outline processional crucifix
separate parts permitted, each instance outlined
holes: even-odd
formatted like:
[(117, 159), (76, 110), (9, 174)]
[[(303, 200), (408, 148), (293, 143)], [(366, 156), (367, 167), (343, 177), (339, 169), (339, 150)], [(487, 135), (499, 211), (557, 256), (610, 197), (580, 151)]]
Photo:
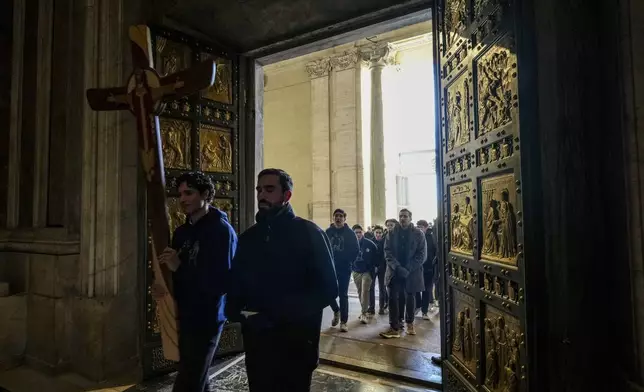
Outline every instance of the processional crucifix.
[(213, 85), (216, 72), (216, 66), (213, 60), (206, 61), (192, 68), (162, 77), (153, 67), (153, 62), (150, 30), (146, 25), (130, 26), (129, 33), (132, 49), (133, 71), (126, 86), (113, 88), (87, 89), (87, 97), (90, 107), (96, 111), (129, 110), (136, 116), (139, 148), (146, 181), (148, 218), (151, 235), (152, 263), (155, 281), (165, 287), (169, 294), (157, 303), (164, 355), (167, 360), (179, 361), (177, 313), (175, 300), (172, 295), (172, 285), (171, 272), (166, 265), (160, 265), (157, 256), (169, 245), (170, 229), (167, 212), (163, 157), (158, 117), (167, 102), (193, 94)]

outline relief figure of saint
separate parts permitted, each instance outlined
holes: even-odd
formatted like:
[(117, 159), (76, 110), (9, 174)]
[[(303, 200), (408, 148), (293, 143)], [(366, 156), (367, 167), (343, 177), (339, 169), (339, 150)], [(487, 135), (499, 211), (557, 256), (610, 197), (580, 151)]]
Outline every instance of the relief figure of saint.
[(464, 322), (464, 312), (460, 311), (458, 314), (456, 322), (454, 329), (455, 330), (453, 343), (452, 350), (454, 353), (462, 351), (464, 344), (463, 345)]
[(483, 252), (487, 254), (494, 255), (499, 254), (499, 244), (498, 229), (501, 222), (499, 218), (499, 213), (497, 208), (498, 202), (491, 198), (485, 218), (485, 234)]
[(501, 221), (500, 228), (500, 256), (503, 258), (511, 258), (515, 257), (517, 253), (516, 232), (516, 218), (514, 208), (509, 200), (509, 193), (508, 189), (504, 189), (501, 193), (501, 200), (499, 203), (499, 217)]

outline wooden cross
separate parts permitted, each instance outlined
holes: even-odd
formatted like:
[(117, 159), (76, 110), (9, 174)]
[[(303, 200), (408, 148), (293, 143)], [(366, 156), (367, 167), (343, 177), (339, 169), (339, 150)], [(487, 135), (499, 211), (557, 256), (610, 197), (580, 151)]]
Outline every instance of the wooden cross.
[(164, 265), (159, 264), (157, 257), (170, 243), (170, 226), (168, 220), (162, 148), (158, 118), (166, 103), (181, 97), (190, 95), (213, 85), (217, 67), (212, 60), (204, 62), (192, 68), (170, 75), (161, 77), (153, 67), (153, 62), (150, 30), (146, 25), (130, 26), (129, 33), (132, 49), (133, 71), (126, 86), (122, 87), (87, 90), (87, 97), (90, 107), (96, 111), (129, 110), (136, 116), (140, 154), (146, 180), (148, 219), (151, 236), (152, 264), (156, 283), (164, 285), (169, 294), (157, 303), (158, 316), (160, 325), (164, 355), (167, 360), (179, 361), (177, 313), (175, 300), (172, 295), (172, 284), (171, 271)]

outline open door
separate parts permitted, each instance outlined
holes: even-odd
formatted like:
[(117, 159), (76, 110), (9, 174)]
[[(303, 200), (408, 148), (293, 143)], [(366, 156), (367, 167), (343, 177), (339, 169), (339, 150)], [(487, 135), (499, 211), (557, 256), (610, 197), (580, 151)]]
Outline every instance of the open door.
[[(177, 32), (164, 29), (152, 27), (154, 58), (156, 69), (162, 74), (170, 74), (186, 68), (197, 62), (211, 58), (215, 59), (217, 66), (215, 84), (210, 88), (188, 98), (175, 101), (167, 105), (159, 119), (166, 179), (171, 232), (186, 220), (179, 207), (176, 179), (184, 172), (198, 170), (210, 175), (216, 189), (213, 205), (225, 212), (236, 231), (240, 231), (240, 170), (239, 135), (240, 113), (240, 85), (239, 56)], [(144, 286), (149, 289), (145, 294), (142, 347), (144, 377), (172, 370), (174, 364), (164, 359), (155, 302), (150, 295), (149, 288), (153, 281), (153, 275), (150, 263), (147, 264)], [(242, 351), (242, 339), (238, 324), (229, 324), (224, 329), (217, 352), (219, 356)], [(146, 255), (150, 251), (146, 245)]]
[(521, 76), (517, 59), (513, 3), (507, 1), (491, 0), (440, 0), (434, 4), (434, 25), (436, 65), (439, 143), (441, 147), (440, 162), (442, 200), (440, 208), (441, 267), (444, 298), (442, 334), (444, 366), (443, 380), (446, 391), (462, 391), (515, 392), (527, 390), (526, 319), (524, 288), (525, 281), (524, 240), (522, 224), (521, 167), (518, 80)]

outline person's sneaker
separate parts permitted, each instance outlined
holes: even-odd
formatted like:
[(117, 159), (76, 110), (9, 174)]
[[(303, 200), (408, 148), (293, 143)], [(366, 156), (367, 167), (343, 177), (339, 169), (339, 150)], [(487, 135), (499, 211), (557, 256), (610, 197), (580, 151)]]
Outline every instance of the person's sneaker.
[(424, 321), (425, 320), (430, 320), (430, 318), (428, 314), (429, 313), (423, 313), (422, 317)]
[(369, 320), (369, 316), (366, 314), (362, 314), (360, 317), (360, 322), (363, 324), (367, 324)]
[(392, 328), (389, 328), (387, 331), (380, 333), (380, 336), (386, 339), (399, 338), (400, 338), (400, 331), (396, 330)]
[(381, 308), (378, 313), (380, 315), (385, 315), (386, 313), (385, 314), (385, 309)]
[(407, 323), (407, 334), (410, 335), (416, 335), (416, 330), (415, 332), (414, 324), (412, 323)]
[(434, 365), (438, 366), (441, 366), (442, 364), (442, 358), (438, 356), (433, 356), (431, 357), (431, 361)]
[(340, 320), (340, 312), (338, 311), (336, 312), (334, 312), (334, 315), (331, 326), (333, 327), (337, 326)]
[(373, 309), (369, 309), (367, 313), (369, 315), (375, 315), (375, 310)]
[(348, 328), (346, 323), (341, 323), (340, 327), (340, 331), (343, 332), (348, 332)]

